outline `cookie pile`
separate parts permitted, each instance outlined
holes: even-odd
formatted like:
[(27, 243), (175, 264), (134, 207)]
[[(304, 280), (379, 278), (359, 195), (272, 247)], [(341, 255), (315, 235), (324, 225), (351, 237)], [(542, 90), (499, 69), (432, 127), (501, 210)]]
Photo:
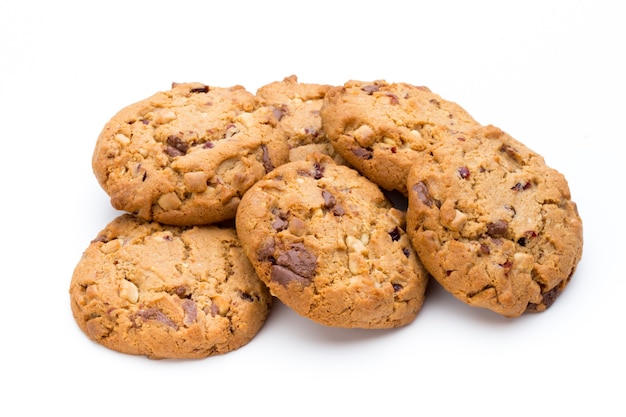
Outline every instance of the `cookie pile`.
[(254, 95), (240, 86), (224, 88), (184, 82), (121, 110), (107, 123), (97, 139), (92, 162), (94, 174), (116, 209), (127, 212), (110, 222), (89, 245), (75, 269), (70, 286), (71, 309), (77, 324), (89, 338), (116, 351), (156, 358), (201, 358), (232, 351), (248, 343), (259, 331), (270, 312), (274, 296), (305, 318), (332, 327), (375, 329), (400, 327), (413, 321), (423, 305), (427, 283), (431, 277), (461, 301), (511, 318), (548, 308), (570, 280), (582, 255), (582, 224), (564, 177), (546, 164), (543, 158), (498, 128), (477, 123), (466, 110), (424, 88), (402, 83), (348, 81), (342, 86), (301, 83), (293, 76), (262, 86)]

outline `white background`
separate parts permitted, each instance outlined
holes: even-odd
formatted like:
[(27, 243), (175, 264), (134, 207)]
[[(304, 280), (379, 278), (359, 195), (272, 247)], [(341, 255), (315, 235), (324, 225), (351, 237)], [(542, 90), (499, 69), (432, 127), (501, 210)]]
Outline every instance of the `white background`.
[[(32, 415), (140, 415), (425, 415), (576, 415), (616, 416), (625, 414), (625, 300), (626, 218), (623, 197), (626, 180), (623, 149), (626, 106), (624, 9), (620, 1), (365, 1), (355, 2), (325, 1), (122, 1), (92, 2), (5, 0), (0, 4), (1, 261), (0, 326), (0, 415)], [(247, 346), (222, 356), (192, 361), (155, 361), (113, 352), (86, 339), (72, 319), (68, 291), (72, 272), (84, 248), (117, 215), (90, 170), (92, 149), (103, 125), (121, 108), (171, 86), (171, 82), (198, 81), (215, 86), (243, 85), (251, 91), (295, 73), (301, 82), (341, 84), (350, 79), (400, 81), (431, 87), (434, 92), (465, 107), (480, 123), (497, 125), (544, 156), (548, 164), (565, 174), (584, 223), (584, 254), (572, 282), (549, 311), (512, 320), (461, 304), (432, 282), (424, 307), (413, 324), (392, 331), (329, 329), (300, 317), (278, 302), (262, 331)]]

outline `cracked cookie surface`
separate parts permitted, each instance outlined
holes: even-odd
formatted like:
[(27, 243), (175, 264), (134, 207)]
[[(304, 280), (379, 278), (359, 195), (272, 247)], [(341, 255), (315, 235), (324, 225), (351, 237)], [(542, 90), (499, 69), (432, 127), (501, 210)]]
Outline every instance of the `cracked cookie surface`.
[(270, 108), (261, 105), (253, 95), (240, 86), (227, 88), (211, 87), (198, 83), (182, 83), (122, 109), (106, 124), (97, 140), (92, 159), (93, 170), (100, 184), (110, 197), (113, 207), (136, 215), (144, 219), (174, 225), (193, 225), (214, 223), (233, 218), (241, 197), (250, 186), (268, 172), (288, 160), (288, 148), (282, 130), (275, 127), (277, 122)]
[(72, 313), (81, 330), (92, 340), (111, 349), (127, 354), (144, 355), (152, 359), (177, 358), (201, 358), (230, 352), (248, 343), (258, 332), (269, 315), (272, 299), (266, 286), (259, 280), (241, 247), (234, 228), (211, 226), (177, 227), (143, 220), (125, 213), (108, 224), (90, 244), (75, 268), (69, 290)]
[(486, 126), (461, 134), (451, 135), (442, 131), (440, 144), (417, 157), (408, 177), (407, 233), (425, 266), (436, 280), (457, 298), (473, 306), (489, 309), (506, 317), (517, 317), (527, 311), (542, 311), (548, 308), (569, 282), (582, 255), (583, 238), (582, 223), (565, 178), (561, 173), (547, 166), (543, 158), (495, 126)]
[(320, 115), (320, 110), (325, 96), (331, 87), (330, 85), (313, 83), (303, 83), (298, 81), (297, 76), (292, 75), (280, 81), (272, 82), (261, 87), (257, 90), (256, 95), (263, 105), (271, 107), (281, 127), (285, 133), (287, 142), (289, 146), (289, 161), (305, 159), (309, 153), (318, 152), (331, 156), (335, 162), (342, 164), (347, 162), (337, 153), (327, 137), (322, 127)]
[(389, 83), (383, 80), (368, 82), (351, 80), (340, 87), (333, 87), (326, 95), (321, 110), (322, 126), (337, 152), (345, 158), (349, 164), (386, 190), (396, 190), (406, 195), (406, 179), (414, 158), (430, 146), (435, 139), (431, 133), (434, 128), (442, 126), (453, 132), (460, 131), (479, 125), (468, 112), (455, 103), (445, 100), (425, 87), (416, 86), (405, 83)]
[(305, 160), (293, 161), (278, 167), (250, 188), (242, 199), (236, 218), (236, 228), (244, 249), (260, 277), (276, 297), (299, 314), (324, 325), (348, 328), (388, 328), (401, 326), (413, 321), (422, 306), (428, 275), (418, 258), (405, 231), (405, 214), (393, 207), (377, 186), (352, 168), (334, 163), (330, 157), (320, 154), (311, 154)]

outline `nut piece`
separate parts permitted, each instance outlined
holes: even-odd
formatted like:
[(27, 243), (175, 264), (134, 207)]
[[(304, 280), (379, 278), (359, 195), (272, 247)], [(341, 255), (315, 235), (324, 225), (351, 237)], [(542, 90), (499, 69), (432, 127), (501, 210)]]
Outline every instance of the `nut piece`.
[(131, 141), (127, 136), (121, 133), (119, 133), (114, 136), (114, 137), (117, 142), (124, 146), (128, 145)]
[(230, 308), (230, 300), (220, 295), (217, 295), (211, 298), (212, 304), (212, 312), (221, 316), (226, 316)]
[(375, 139), (374, 134), (374, 130), (367, 125), (362, 125), (354, 131), (353, 134), (354, 137), (361, 147), (368, 147), (373, 144)]
[(160, 108), (162, 109), (157, 109), (154, 111), (153, 120), (158, 124), (165, 124), (170, 122), (176, 119), (177, 117), (175, 112), (170, 109)]
[(119, 239), (114, 239), (104, 244), (100, 247), (100, 251), (105, 254), (110, 254), (120, 249), (121, 243)]
[(123, 278), (120, 285), (120, 297), (121, 297), (134, 304), (137, 303), (139, 295), (137, 286), (131, 282)]
[(207, 188), (208, 173), (200, 171), (195, 172), (189, 172), (184, 174), (184, 184), (188, 191), (195, 193), (203, 193)]
[(175, 192), (171, 192), (161, 196), (158, 200), (158, 205), (164, 210), (175, 210), (179, 208), (182, 204), (181, 200), (178, 197)]
[(363, 255), (367, 253), (367, 250), (362, 240), (355, 238), (349, 235), (346, 239), (346, 244), (349, 249), (353, 252), (355, 252)]

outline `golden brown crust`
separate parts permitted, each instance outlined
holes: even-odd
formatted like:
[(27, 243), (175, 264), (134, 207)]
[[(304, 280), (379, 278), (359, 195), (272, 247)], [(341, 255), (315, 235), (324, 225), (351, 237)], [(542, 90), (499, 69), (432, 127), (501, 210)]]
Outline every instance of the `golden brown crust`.
[(101, 186), (110, 195), (112, 205), (117, 209), (127, 211), (147, 220), (176, 225), (193, 225), (214, 223), (233, 218), (240, 198), (250, 186), (273, 168), (287, 161), (288, 149), (282, 130), (275, 128), (277, 122), (270, 109), (259, 105), (255, 97), (240, 86), (227, 88), (211, 87), (198, 83), (174, 84), (171, 90), (161, 92), (123, 109), (106, 124), (97, 141), (92, 160), (93, 170)]
[(322, 126), (337, 152), (345, 158), (350, 165), (357, 169), (364, 175), (387, 190), (396, 190), (406, 195), (406, 178), (416, 156), (430, 146), (434, 140), (431, 131), (440, 125), (451, 131), (461, 131), (479, 124), (459, 105), (443, 99), (425, 87), (414, 86), (406, 83), (388, 83), (382, 80), (372, 82), (356, 81), (352, 80), (332, 89), (327, 93), (321, 110)]
[(143, 355), (153, 359), (174, 358), (202, 358), (232, 351), (248, 343), (258, 332), (269, 314), (272, 299), (266, 287), (258, 278), (243, 252), (234, 229), (213, 226), (177, 227), (147, 221), (125, 214), (113, 220), (87, 248), (75, 269), (69, 290), (73, 315), (81, 330), (92, 340), (111, 349), (128, 354)]
[(508, 317), (516, 317), (527, 311), (542, 311), (549, 307), (568, 282), (582, 255), (582, 223), (563, 175), (547, 166), (543, 158), (496, 127), (486, 126), (461, 134), (451, 135), (441, 130), (439, 145), (417, 157), (408, 177), (409, 203), (407, 215), (408, 233), (421, 259), (434, 278), (459, 299), (471, 305), (486, 308)]
[(404, 230), (404, 213), (394, 208), (376, 185), (351, 168), (336, 164), (327, 156), (312, 153), (305, 161), (294, 161), (279, 167), (253, 186), (243, 197), (236, 218), (236, 227), (246, 253), (260, 277), (268, 286), (274, 295), (298, 313), (315, 321), (330, 326), (352, 328), (387, 328), (405, 325), (415, 318), (422, 305), (427, 281), (427, 274), (417, 257)]

